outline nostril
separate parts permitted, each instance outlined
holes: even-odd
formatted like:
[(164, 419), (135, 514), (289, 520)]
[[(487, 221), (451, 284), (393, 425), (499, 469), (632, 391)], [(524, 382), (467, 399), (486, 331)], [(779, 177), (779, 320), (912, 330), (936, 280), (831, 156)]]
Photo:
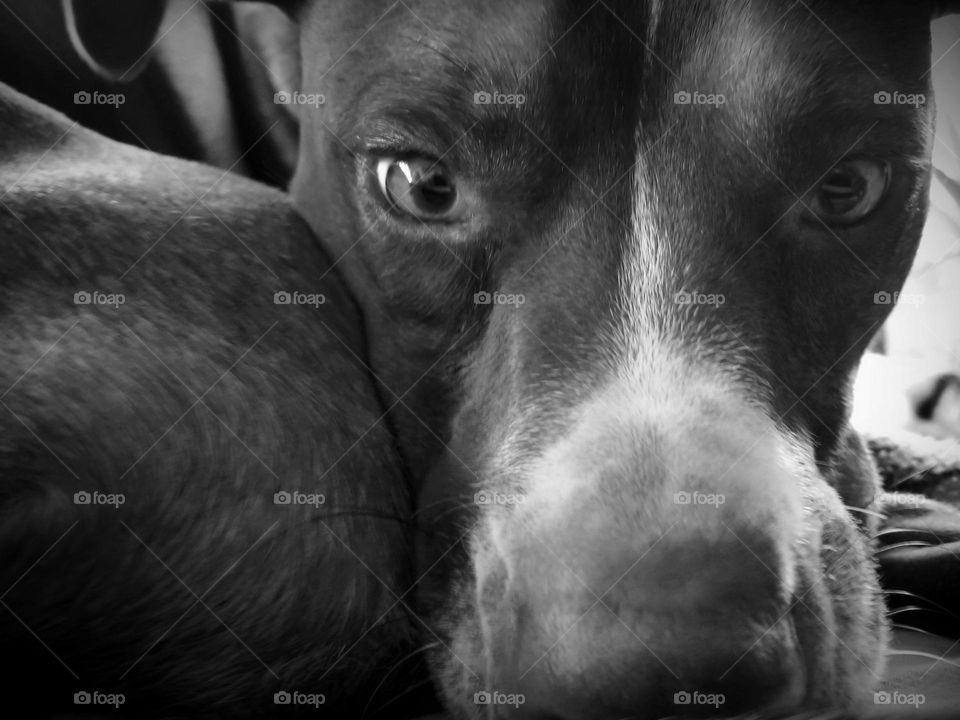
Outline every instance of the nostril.
[(598, 586), (611, 588), (605, 596), (605, 604), (632, 628), (645, 628), (655, 636), (667, 625), (683, 620), (706, 627), (716, 627), (720, 639), (729, 638), (730, 630), (781, 617), (789, 599), (792, 570), (783, 559), (775, 542), (765, 532), (751, 533), (741, 530), (738, 534), (728, 531), (708, 544), (686, 537), (667, 537), (644, 556), (643, 560), (624, 573), (617, 567), (587, 573), (587, 577)]
[[(787, 611), (790, 593), (773, 568), (790, 577), (793, 568), (777, 563), (775, 552), (764, 545), (764, 540), (740, 531), (740, 539), (706, 549), (687, 543), (662, 542), (628, 573), (620, 573), (619, 584), (597, 582), (611, 589), (599, 603), (573, 586), (568, 596), (538, 585), (524, 585), (524, 604), (513, 645), (532, 649), (530, 656), (520, 658), (520, 666), (537, 668), (520, 680), (518, 689), (527, 699), (521, 716), (544, 720), (614, 720), (618, 718), (702, 717), (725, 713), (753, 712), (761, 708), (787, 709), (801, 704), (806, 688), (804, 666), (795, 629)], [(723, 698), (719, 708), (696, 702), (685, 704), (676, 698), (688, 696)], [(585, 571), (581, 574), (592, 580), (596, 576)]]

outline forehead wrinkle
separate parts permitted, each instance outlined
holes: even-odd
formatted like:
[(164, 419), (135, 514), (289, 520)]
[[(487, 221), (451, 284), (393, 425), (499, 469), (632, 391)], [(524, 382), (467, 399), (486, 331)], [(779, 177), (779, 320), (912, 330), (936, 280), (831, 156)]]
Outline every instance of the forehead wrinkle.
[[(531, 100), (539, 86), (537, 73), (526, 73), (538, 56), (539, 38), (547, 36), (537, 23), (521, 41), (522, 28), (515, 27), (514, 19), (524, 13), (503, 11), (484, 25), (483, 16), (491, 14), (485, 3), (459, 8), (476, 16), (466, 20), (471, 27), (483, 28), (482, 32), (463, 33), (463, 16), (445, 3), (423, 2), (410, 4), (414, 8), (406, 12), (393, 13), (364, 38), (358, 49), (365, 59), (364, 66), (367, 83), (350, 83), (352, 97), (345, 104), (345, 123), (348, 127), (357, 120), (381, 115), (385, 121), (393, 118), (403, 126), (410, 120), (410, 129), (423, 128), (428, 135), (438, 138), (443, 150), (455, 142), (466, 142), (463, 133), (476, 124), (491, 121), (516, 123), (517, 118), (531, 112)], [(477, 92), (522, 94), (528, 99), (525, 107), (476, 103), (474, 97)]]
[[(504, 68), (494, 72), (486, 62), (479, 62), (470, 54), (454, 52), (449, 46), (433, 34), (416, 38), (416, 43), (425, 50), (440, 58), (439, 66), (427, 59), (429, 65), (436, 68), (465, 91), (474, 92), (478, 90), (499, 90), (506, 84), (511, 91), (515, 91), (520, 83), (520, 74)], [(430, 56), (421, 54), (425, 59)]]
[[(552, 23), (552, 5), (533, 2), (518, 3), (507, 0), (452, 4), (441, 0), (407, 0), (406, 5), (417, 19), (406, 32), (416, 44), (437, 56), (457, 74), (466, 74), (474, 83), (480, 82), (489, 86), (475, 89), (499, 89), (506, 91), (518, 85), (548, 47), (548, 29)], [(404, 32), (408, 25), (396, 19), (391, 28), (392, 38)], [(498, 84), (509, 86), (501, 89)]]
[[(682, 89), (726, 94), (729, 107), (740, 108), (741, 119), (748, 126), (757, 128), (771, 117), (782, 123), (828, 110), (834, 113), (854, 114), (853, 121), (867, 124), (890, 113), (873, 103), (873, 94), (878, 90), (905, 89), (902, 70), (875, 59), (877, 39), (858, 40), (857, 36), (849, 36), (848, 26), (863, 26), (862, 19), (855, 20), (847, 15), (842, 7), (829, 16), (816, 15), (802, 4), (759, 2), (752, 0), (727, 0), (718, 13), (698, 25), (701, 34), (682, 57), (681, 75), (688, 84), (701, 86)], [(910, 77), (906, 82), (919, 92), (926, 86), (920, 77)]]
[[(734, 106), (744, 109), (762, 108), (767, 104), (777, 108), (777, 114), (787, 113), (798, 91), (809, 86), (814, 70), (808, 63), (792, 56), (790, 48), (800, 28), (790, 20), (798, 10), (794, 9), (785, 13), (775, 3), (764, 12), (751, 2), (728, 2), (707, 6), (696, 18), (675, 14), (669, 19), (674, 23), (673, 36), (685, 37), (685, 41), (674, 44), (672, 51), (678, 77), (670, 84), (673, 90), (726, 95), (728, 108)], [(791, 27), (787, 37), (776, 29), (785, 23)], [(808, 50), (817, 38), (805, 36), (804, 43)], [(688, 115), (687, 108), (673, 108)]]

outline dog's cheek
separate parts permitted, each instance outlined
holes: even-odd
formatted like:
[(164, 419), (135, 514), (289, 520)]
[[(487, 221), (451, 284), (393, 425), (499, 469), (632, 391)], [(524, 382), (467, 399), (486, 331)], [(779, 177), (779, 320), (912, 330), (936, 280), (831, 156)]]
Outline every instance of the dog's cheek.
[(804, 480), (802, 486), (805, 507), (818, 531), (798, 548), (800, 575), (798, 590), (799, 601), (794, 605), (794, 619), (801, 638), (808, 669), (808, 701), (812, 707), (863, 707), (882, 674), (889, 640), (889, 627), (873, 555), (874, 543), (852, 519), (833, 487), (821, 479), (812, 477)]
[(879, 500), (881, 489), (880, 478), (873, 460), (868, 451), (861, 436), (852, 428), (848, 428), (841, 436), (834, 455), (825, 469), (825, 477), (829, 485), (836, 490), (848, 512), (867, 538), (873, 539), (878, 527), (878, 519), (874, 513), (879, 509)]

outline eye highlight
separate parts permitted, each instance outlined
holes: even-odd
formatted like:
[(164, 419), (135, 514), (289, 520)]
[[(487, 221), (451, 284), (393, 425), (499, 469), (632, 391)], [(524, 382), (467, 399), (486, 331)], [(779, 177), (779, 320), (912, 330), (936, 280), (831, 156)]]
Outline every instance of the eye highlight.
[(865, 219), (879, 206), (885, 195), (889, 185), (890, 171), (888, 163), (865, 159), (855, 159), (842, 162), (833, 168), (806, 203), (810, 211), (824, 222), (839, 225), (853, 225)]
[(387, 157), (377, 160), (376, 173), (380, 193), (396, 211), (423, 221), (447, 221), (457, 219), (462, 205), (457, 186), (449, 172), (437, 161), (421, 157), (403, 159)]

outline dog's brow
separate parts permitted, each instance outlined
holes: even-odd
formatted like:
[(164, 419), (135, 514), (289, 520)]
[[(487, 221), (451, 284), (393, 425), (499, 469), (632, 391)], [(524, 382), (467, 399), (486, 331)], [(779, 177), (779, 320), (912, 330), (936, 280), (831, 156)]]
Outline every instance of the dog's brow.
[(514, 87), (519, 85), (528, 68), (520, 60), (516, 65), (502, 62), (510, 56), (501, 57), (494, 55), (473, 52), (459, 48), (456, 50), (434, 34), (421, 36), (416, 39), (417, 45), (439, 56), (448, 68), (452, 66), (454, 74), (462, 79), (473, 89), (487, 89), (499, 87), (505, 84)]
[(470, 68), (468, 64), (454, 54), (450, 48), (440, 41), (432, 37), (421, 37), (417, 39), (417, 43), (423, 47), (432, 51), (448, 62), (457, 67), (457, 69), (465, 73), (470, 72)]

